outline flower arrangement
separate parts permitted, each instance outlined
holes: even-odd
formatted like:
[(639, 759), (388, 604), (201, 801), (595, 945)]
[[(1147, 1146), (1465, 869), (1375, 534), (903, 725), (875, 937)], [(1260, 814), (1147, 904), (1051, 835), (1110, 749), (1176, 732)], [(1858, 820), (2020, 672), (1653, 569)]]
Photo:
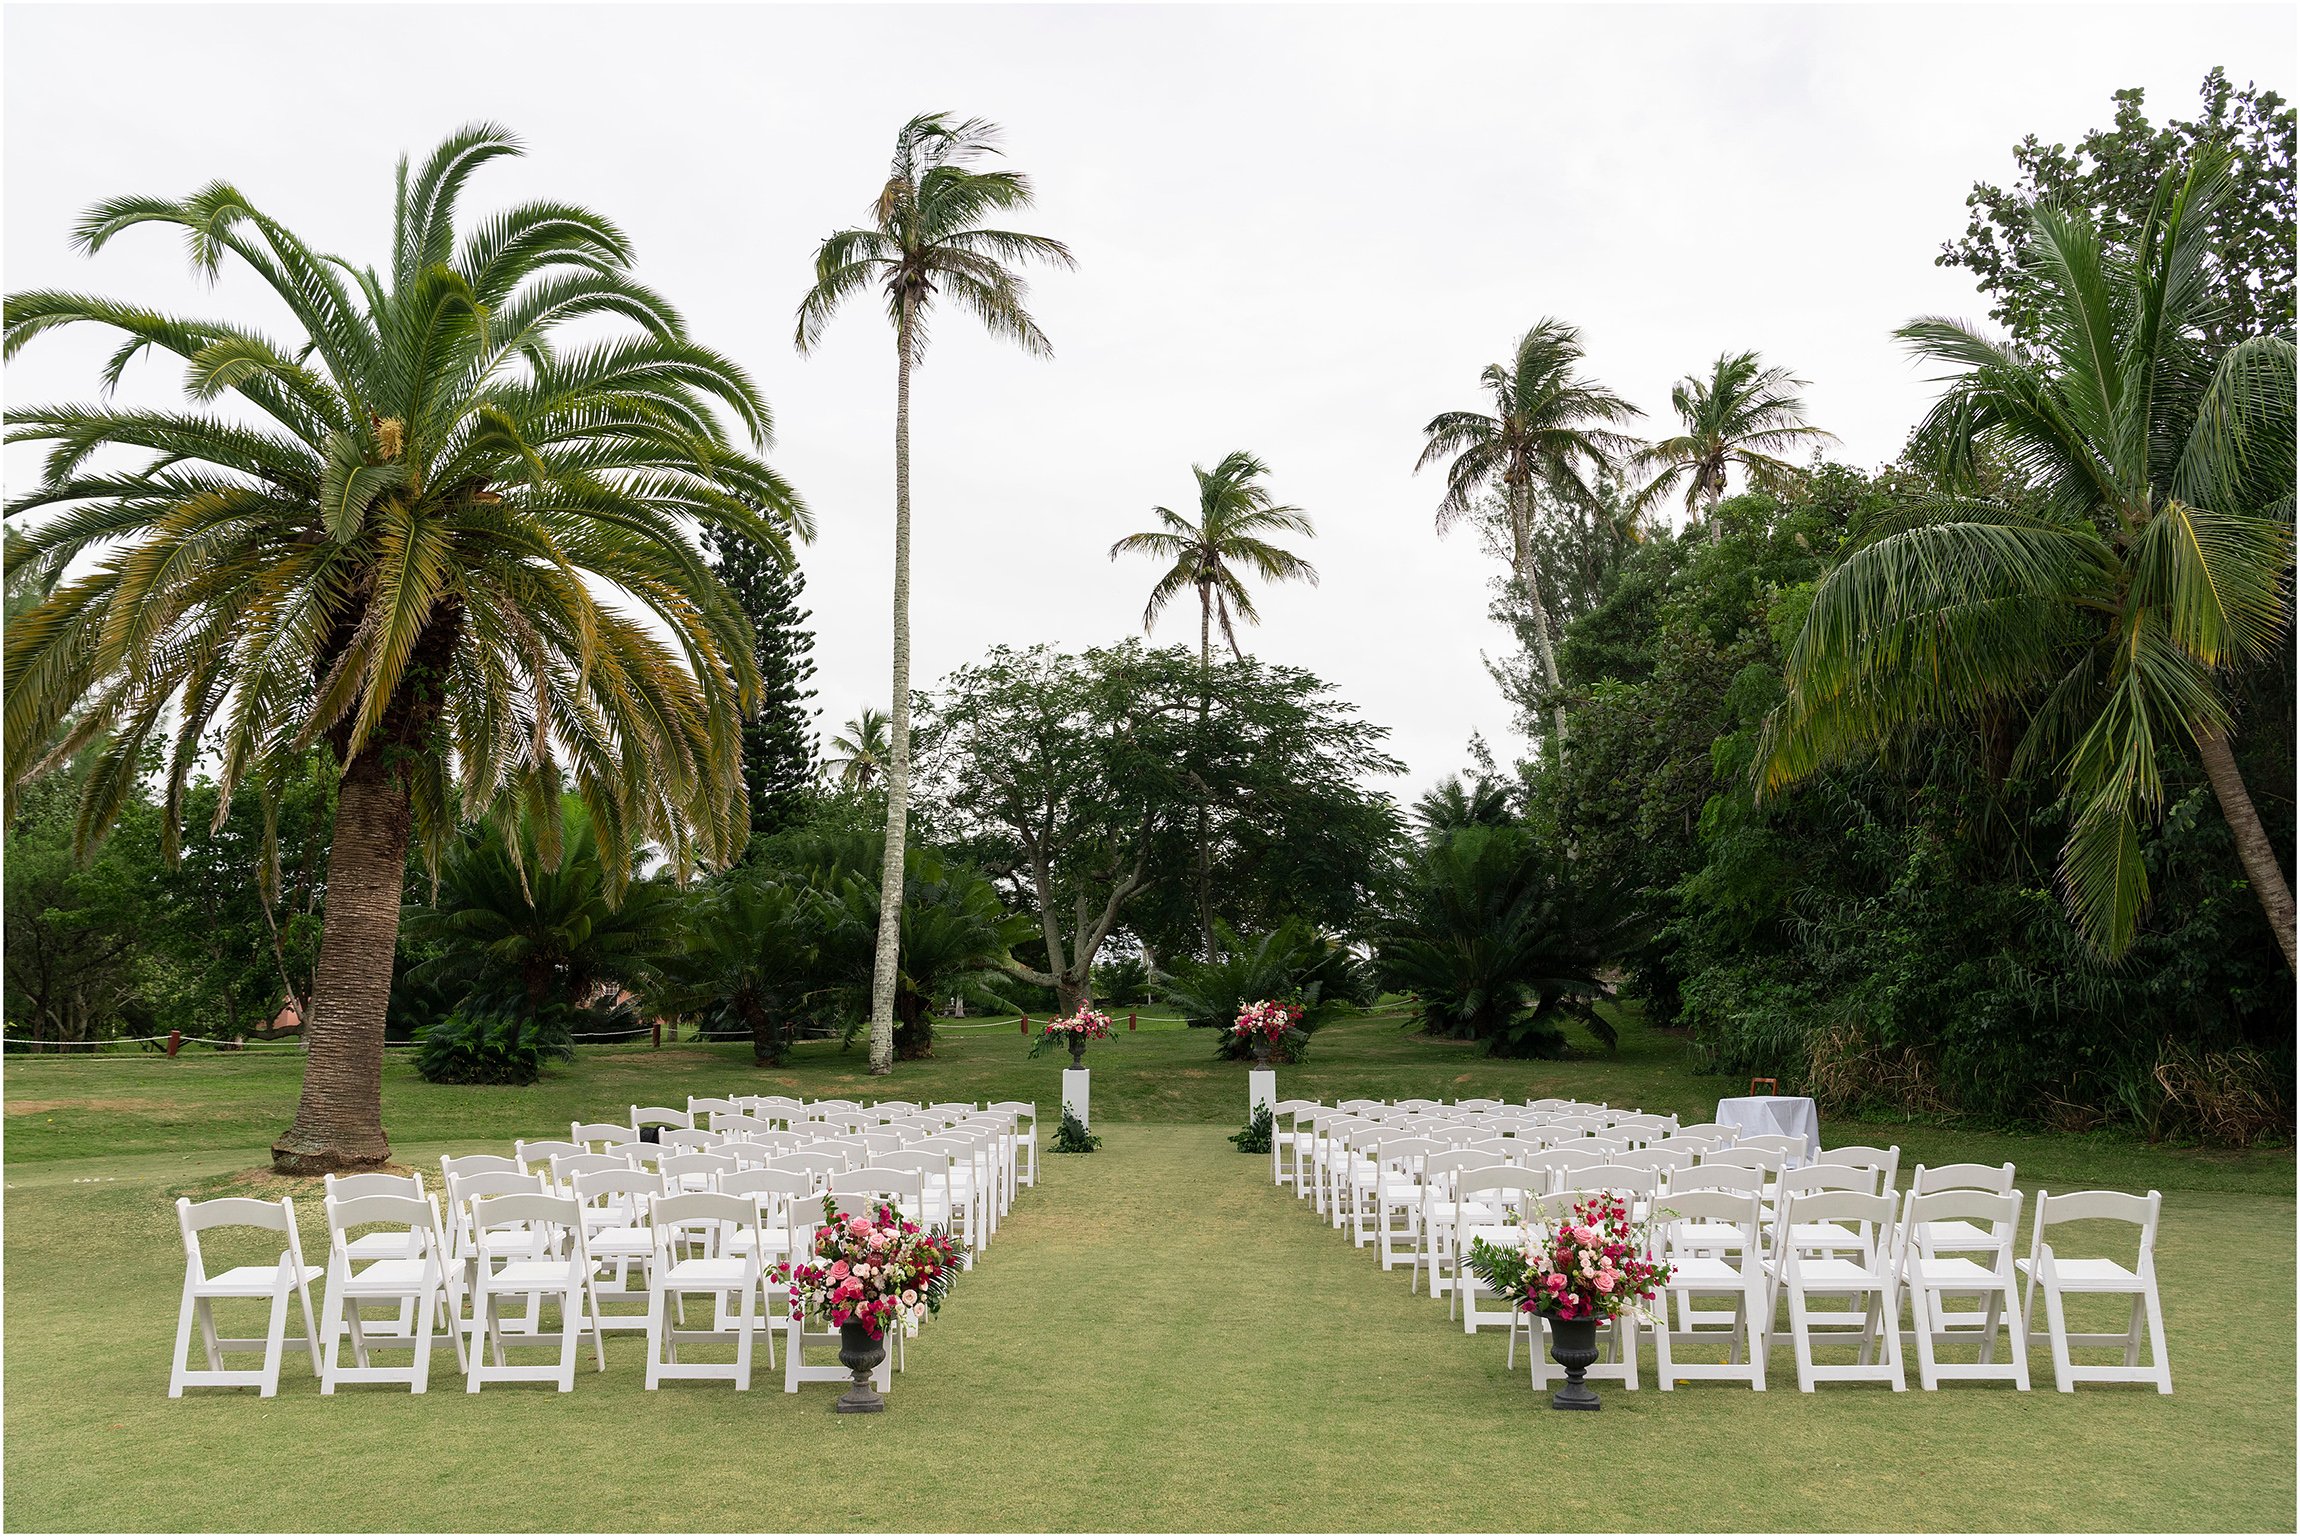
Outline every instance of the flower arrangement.
[(1256, 1062), (1266, 1065), (1274, 1054), (1283, 1060), (1299, 1063), (1302, 1058), (1308, 1034), (1300, 1028), (1305, 1011), (1301, 1004), (1271, 999), (1264, 999), (1247, 1004), (1241, 1009), (1229, 1031), (1233, 1048), (1246, 1047)]
[(1086, 1041), (1111, 1038), (1113, 1026), (1109, 1016), (1089, 1006), (1081, 1006), (1075, 1013), (1048, 1020), (1034, 1044), (1029, 1055), (1034, 1058), (1046, 1051), (1060, 1047), (1068, 1049), (1074, 1059), (1082, 1059)]
[(1567, 1219), (1540, 1228), (1526, 1224), (1522, 1243), (1500, 1246), (1481, 1238), (1473, 1241), (1468, 1266), (1484, 1284), (1520, 1311), (1536, 1312), (1561, 1320), (1606, 1320), (1627, 1312), (1647, 1320), (1646, 1304), (1671, 1275), (1671, 1266), (1653, 1259), (1645, 1225), (1631, 1222), (1628, 1206), (1616, 1195), (1598, 1193), (1576, 1203)]
[(899, 1328), (906, 1338), (915, 1336), (922, 1319), (936, 1311), (958, 1272), (958, 1254), (952, 1239), (941, 1233), (926, 1232), (884, 1202), (870, 1215), (841, 1213), (834, 1197), (825, 1195), (825, 1224), (817, 1229), (810, 1260), (778, 1264), (772, 1271), (775, 1281), (789, 1285), (792, 1317), (817, 1319), (835, 1328), (859, 1322), (873, 1338), (882, 1338), (889, 1328)]

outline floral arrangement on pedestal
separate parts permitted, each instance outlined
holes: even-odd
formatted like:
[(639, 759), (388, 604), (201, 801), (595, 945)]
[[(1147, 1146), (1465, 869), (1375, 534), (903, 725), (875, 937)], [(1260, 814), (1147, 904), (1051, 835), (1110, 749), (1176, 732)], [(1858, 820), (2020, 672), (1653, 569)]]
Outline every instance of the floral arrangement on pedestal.
[(1059, 1046), (1068, 1048), (1073, 1066), (1082, 1067), (1086, 1045), (1089, 1040), (1111, 1038), (1112, 1022), (1109, 1016), (1089, 1006), (1082, 1006), (1074, 1013), (1048, 1020), (1028, 1055), (1034, 1058)]
[(823, 1224), (816, 1232), (810, 1259), (775, 1265), (772, 1278), (790, 1288), (791, 1314), (843, 1330), (853, 1324), (875, 1340), (894, 1328), (913, 1338), (925, 1317), (936, 1312), (960, 1269), (956, 1244), (945, 1234), (924, 1231), (885, 1202), (869, 1215), (840, 1212), (835, 1197), (825, 1195)]
[(1264, 999), (1244, 1005), (1230, 1029), (1231, 1039), (1250, 1048), (1255, 1065), (1268, 1067), (1274, 1053), (1280, 1053), (1285, 1061), (1298, 1063), (1304, 1057), (1308, 1034), (1299, 1028), (1305, 1011), (1300, 1004), (1270, 999)]
[(1500, 1246), (1482, 1238), (1473, 1240), (1467, 1266), (1483, 1284), (1517, 1310), (1546, 1317), (1550, 1324), (1553, 1357), (1566, 1368), (1567, 1384), (1552, 1400), (1557, 1409), (1595, 1409), (1598, 1398), (1582, 1381), (1584, 1370), (1596, 1360), (1596, 1325), (1628, 1313), (1641, 1323), (1652, 1319), (1646, 1305), (1671, 1276), (1671, 1266), (1654, 1258), (1646, 1224), (1634, 1222), (1628, 1205), (1617, 1194), (1595, 1193), (1575, 1203), (1565, 1218), (1545, 1224), (1523, 1223), (1521, 1243)]

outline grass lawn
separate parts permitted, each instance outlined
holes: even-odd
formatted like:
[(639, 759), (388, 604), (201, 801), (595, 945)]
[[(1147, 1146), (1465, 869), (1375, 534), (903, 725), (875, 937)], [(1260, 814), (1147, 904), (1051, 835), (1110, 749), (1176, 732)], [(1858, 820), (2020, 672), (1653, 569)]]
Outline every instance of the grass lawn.
[[(1902, 1393), (1846, 1385), (1800, 1396), (1782, 1351), (1765, 1395), (1716, 1383), (1605, 1394), (1600, 1416), (1552, 1415), (1504, 1361), (1499, 1331), (1472, 1338), (1323, 1224), (1222, 1139), (1243, 1118), (1243, 1069), (1213, 1063), (1209, 1037), (1148, 1020), (1091, 1051), (1099, 1156), (1056, 1158), (914, 1348), (882, 1418), (828, 1414), (834, 1390), (682, 1384), (644, 1393), (638, 1341), (612, 1337), (607, 1374), (581, 1373), (574, 1395), (507, 1387), (467, 1398), (442, 1347), (430, 1396), (356, 1388), (324, 1401), (292, 1352), (278, 1399), (214, 1390), (171, 1403), (164, 1395), (181, 1264), (172, 1196), (298, 1187), (249, 1172), (291, 1112), (300, 1062), (292, 1051), (180, 1058), (6, 1059), (5, 1522), (10, 1529), (1511, 1529), (2291, 1529), (2295, 1519), (2292, 1157), (2150, 1150), (2112, 1137), (2017, 1137), (1920, 1126), (1827, 1125), (1826, 1141), (1898, 1142), (1913, 1161), (2015, 1160), (2023, 1187), (2162, 1189), (2167, 1204), (2159, 1252), (2177, 1393), (2093, 1388), (2073, 1396), (1970, 1384)], [(938, 1058), (868, 1084), (856, 1055), (810, 1045), (783, 1071), (754, 1070), (745, 1047), (600, 1048), (532, 1090), (435, 1089), (395, 1064), (386, 1077), (386, 1118), (401, 1157), (417, 1163), (692, 1094), (767, 1083), (812, 1095), (878, 1089), (915, 1098), (1058, 1100), (1058, 1061), (1027, 1061), (1012, 1022), (947, 1031)], [(1678, 1043), (1628, 1023), (1618, 1057), (1498, 1064), (1370, 1017), (1325, 1030), (1284, 1092), (1508, 1096), (1554, 1090), (1701, 1117), (1734, 1085), (1685, 1072)], [(317, 1182), (299, 1209), (312, 1259), (320, 1259)]]

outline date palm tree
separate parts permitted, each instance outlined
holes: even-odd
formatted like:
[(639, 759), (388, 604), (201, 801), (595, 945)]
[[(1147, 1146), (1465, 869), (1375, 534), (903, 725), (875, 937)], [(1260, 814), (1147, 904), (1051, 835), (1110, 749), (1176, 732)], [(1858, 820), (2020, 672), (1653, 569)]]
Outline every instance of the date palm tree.
[(1780, 367), (1766, 368), (1755, 351), (1720, 354), (1706, 379), (1688, 374), (1673, 388), (1671, 402), (1685, 430), (1648, 446), (1637, 458), (1632, 469), (1653, 477), (1632, 499), (1632, 511), (1646, 515), (1682, 483), (1683, 505), (1690, 519), (1708, 517), (1725, 493), (1729, 469), (1738, 468), (1751, 488), (1778, 493), (1788, 488), (1802, 471), (1777, 455), (1804, 445), (1836, 441), (1833, 435), (1805, 422), (1806, 407), (1798, 393), (1807, 383)]
[[(2059, 869), (2065, 900), (2087, 941), (2110, 958), (2127, 950), (2149, 891), (2139, 829), (2163, 812), (2163, 756), (2193, 746), (2232, 831), (2244, 871), (2290, 964), (2294, 954), (2293, 898), (2233, 756), (2229, 676), (2273, 652), (2290, 623), (2294, 481), (2294, 347), (2289, 335), (2257, 338), (2214, 353), (2209, 230), (2227, 186), (2224, 157), (2210, 150), (2164, 180), (2129, 262), (2112, 257), (2084, 211), (2038, 210), (2027, 264), (2045, 303), (2045, 329), (2036, 351), (1987, 337), (1960, 321), (1921, 318), (1898, 332), (1916, 355), (1957, 372), (1911, 443), (1948, 489), (1926, 519), (1856, 547), (1820, 585), (1787, 663), (1788, 697), (1772, 719), (1758, 769), (1761, 790), (1779, 790), (1830, 763), (1927, 725), (1989, 713), (2027, 717), (2012, 766), (2054, 777), (2072, 818)], [(2002, 465), (2031, 493), (2018, 506), (1986, 496), (1982, 467)]]
[(1172, 563), (1154, 586), (1144, 613), (1145, 635), (1175, 597), (1194, 588), (1201, 605), (1201, 662), (1211, 668), (1213, 631), (1216, 623), (1236, 659), (1243, 660), (1232, 617), (1254, 624), (1259, 618), (1241, 572), (1248, 572), (1268, 582), (1301, 581), (1315, 586), (1319, 578), (1312, 564), (1271, 541), (1269, 536), (1284, 534), (1316, 537), (1311, 521), (1299, 508), (1277, 505), (1263, 482), (1268, 467), (1251, 453), (1242, 450), (1230, 452), (1210, 470), (1197, 464), (1191, 468), (1199, 490), (1196, 519), (1161, 506), (1153, 509), (1160, 527), (1124, 537), (1110, 547), (1113, 561), (1123, 554), (1143, 554)]
[[(1249, 452), (1233, 450), (1212, 468), (1192, 465), (1199, 493), (1196, 520), (1162, 506), (1153, 509), (1161, 527), (1127, 536), (1114, 543), (1109, 555), (1143, 554), (1172, 563), (1154, 585), (1143, 616), (1145, 635), (1174, 598), (1194, 587), (1201, 606), (1201, 680), (1199, 710), (1201, 733), (1210, 710), (1215, 621), (1236, 660), (1243, 660), (1232, 615), (1251, 623), (1259, 620), (1241, 571), (1272, 581), (1299, 580), (1315, 586), (1319, 578), (1312, 564), (1271, 541), (1271, 534), (1316, 535), (1309, 517), (1296, 507), (1277, 505), (1264, 483), (1268, 467)], [(1197, 885), (1201, 938), (1209, 962), (1217, 955), (1211, 892), (1211, 808), (1202, 793), (1197, 813)]]
[(832, 756), (826, 760), (825, 767), (844, 788), (866, 790), (884, 776), (890, 753), (888, 740), (889, 720), (887, 713), (866, 706), (831, 741)]
[(890, 172), (874, 203), (870, 225), (838, 231), (824, 240), (815, 256), (815, 280), (797, 312), (796, 344), (802, 355), (816, 347), (830, 320), (846, 300), (872, 287), (883, 295), (897, 348), (892, 706), (886, 779), (888, 799), (881, 885), (883, 907), (873, 972), (869, 1058), (871, 1073), (891, 1072), (898, 965), (897, 934), (910, 786), (910, 386), (912, 369), (923, 361), (934, 300), (944, 298), (1032, 355), (1051, 356), (1051, 346), (1025, 307), (1027, 289), (1015, 266), (1036, 259), (1067, 268), (1075, 263), (1066, 247), (1054, 239), (985, 226), (984, 218), (1029, 206), (1033, 196), (1028, 179), (1018, 171), (975, 168), (997, 150), (995, 126), (977, 118), (956, 122), (946, 113), (915, 116), (899, 131)]
[(1499, 493), (1507, 523), (1513, 575), (1528, 603), (1532, 648), (1552, 705), (1553, 748), (1562, 754), (1565, 731), (1559, 677), (1533, 542), (1538, 493), (1545, 490), (1585, 508), (1600, 508), (1593, 480), (1637, 449), (1636, 442), (1611, 428), (1639, 414), (1627, 401), (1579, 373), (1585, 353), (1578, 329), (1553, 317), (1542, 317), (1519, 340), (1508, 362), (1489, 364), (1479, 378), (1491, 397), (1491, 411), (1459, 410), (1442, 413), (1428, 423), (1416, 471), (1443, 462), (1448, 486), (1436, 518), (1440, 535), (1474, 513), (1481, 495)]
[(8, 588), (38, 596), (6, 626), (5, 744), (9, 791), (92, 750), (79, 834), (93, 844), (121, 808), (150, 749), (170, 752), (164, 796), (171, 849), (189, 771), (212, 751), (224, 808), (242, 791), (268, 807), (314, 746), (329, 750), (340, 773), (302, 1097), (274, 1163), (299, 1174), (376, 1165), (389, 1157), (378, 1098), (384, 1025), (411, 838), (436, 866), (461, 821), (536, 811), (540, 858), (556, 861), (561, 785), (581, 798), (617, 895), (643, 842), (682, 867), (733, 859), (747, 830), (738, 727), (759, 686), (743, 614), (705, 565), (692, 529), (707, 520), (788, 558), (788, 538), (810, 532), (802, 504), (758, 455), (770, 435), (768, 409), (738, 366), (690, 340), (676, 311), (631, 276), (629, 241), (602, 216), (562, 202), (513, 206), (458, 235), (458, 202), (476, 168), (520, 150), (507, 131), (481, 124), (450, 135), (419, 167), (399, 166), (392, 248), (381, 271), (321, 254), (235, 188), (218, 181), (184, 199), (126, 196), (92, 208), (75, 233), (89, 254), (145, 223), (180, 227), (202, 275), (241, 264), (274, 293), (295, 327), (285, 339), (230, 320), (176, 318), (127, 302), (51, 290), (5, 300), (5, 352), (53, 328), (90, 323), (120, 336), (104, 384), (147, 351), (182, 360), (188, 401), (175, 409), (36, 404), (11, 412), (9, 439), (50, 445), (39, 483), (9, 503)]

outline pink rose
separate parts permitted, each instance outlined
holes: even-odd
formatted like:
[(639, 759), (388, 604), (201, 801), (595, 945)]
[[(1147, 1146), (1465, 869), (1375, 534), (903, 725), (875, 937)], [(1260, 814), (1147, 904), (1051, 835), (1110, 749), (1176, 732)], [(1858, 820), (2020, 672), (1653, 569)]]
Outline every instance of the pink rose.
[(1600, 1272), (1595, 1276), (1593, 1284), (1596, 1290), (1601, 1294), (1610, 1294), (1613, 1290), (1617, 1279), (1614, 1273), (1608, 1269)]

